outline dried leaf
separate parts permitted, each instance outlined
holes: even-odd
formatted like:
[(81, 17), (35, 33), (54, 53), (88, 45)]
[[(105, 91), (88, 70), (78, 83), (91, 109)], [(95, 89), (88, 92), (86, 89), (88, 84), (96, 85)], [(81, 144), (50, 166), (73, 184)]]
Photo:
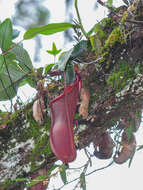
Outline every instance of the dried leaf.
[(107, 132), (104, 133), (97, 136), (96, 137), (94, 141), (94, 147), (95, 149), (94, 154), (97, 158), (102, 159), (107, 159), (111, 158), (111, 157), (113, 153), (114, 142), (111, 137)]
[(33, 107), (33, 116), (36, 121), (41, 125), (43, 125), (44, 121), (44, 111), (45, 107), (44, 102), (42, 98), (41, 98), (39, 99), (38, 99), (34, 102)]
[(90, 95), (88, 90), (84, 88), (81, 88), (80, 96), (81, 102), (79, 109), (79, 114), (82, 115), (82, 116), (85, 120), (88, 116), (88, 108), (90, 99)]
[(117, 164), (121, 164), (125, 162), (130, 158), (132, 157), (135, 151), (136, 146), (136, 142), (134, 134), (131, 135), (130, 139), (129, 141), (126, 133), (127, 132), (123, 132), (122, 137), (122, 148), (120, 152), (119, 151), (117, 158), (115, 154), (114, 159), (114, 160)]

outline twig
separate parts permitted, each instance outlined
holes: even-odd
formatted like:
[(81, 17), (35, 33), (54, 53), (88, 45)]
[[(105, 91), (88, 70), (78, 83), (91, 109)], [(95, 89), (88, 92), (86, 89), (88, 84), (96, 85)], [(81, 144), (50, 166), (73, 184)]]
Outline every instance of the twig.
[(88, 176), (96, 172), (107, 168), (111, 166), (114, 162), (113, 160), (112, 162), (110, 162), (107, 166), (103, 167), (102, 167), (98, 169), (93, 170), (93, 171), (86, 174), (84, 175), (87, 176)]
[[(96, 172), (107, 168), (111, 166), (114, 162), (113, 160), (112, 162), (111, 162), (106, 166), (93, 170), (93, 171), (86, 174), (84, 175), (87, 176), (88, 176)], [(66, 186), (67, 185), (76, 181), (80, 178), (78, 177), (74, 179), (68, 182), (66, 182), (68, 183), (64, 185), (57, 189), (54, 190), (59, 190)]]
[(68, 170), (77, 170), (81, 169), (86, 165), (83, 165), (83, 166), (75, 168), (68, 168)]
[[(89, 164), (90, 162), (90, 160), (88, 160), (86, 164), (85, 163), (84, 168), (80, 175), (81, 176), (83, 173), (85, 175), (86, 172)], [(81, 184), (80, 180), (79, 180), (75, 186), (73, 190), (75, 190), (78, 186), (80, 182)], [(80, 177), (78, 178), (80, 179)]]
[[(99, 61), (104, 57), (100, 57), (90, 62), (82, 62), (78, 59), (74, 60), (73, 59), (73, 63), (78, 64), (79, 62), (77, 62), (79, 60), (80, 62), (80, 64), (87, 64), (88, 65), (89, 64), (98, 63), (98, 61)], [(77, 61), (76, 61), (76, 60), (77, 60)]]
[(78, 181), (78, 182), (73, 189), (73, 190), (77, 190), (76, 189), (80, 183), (80, 181)]

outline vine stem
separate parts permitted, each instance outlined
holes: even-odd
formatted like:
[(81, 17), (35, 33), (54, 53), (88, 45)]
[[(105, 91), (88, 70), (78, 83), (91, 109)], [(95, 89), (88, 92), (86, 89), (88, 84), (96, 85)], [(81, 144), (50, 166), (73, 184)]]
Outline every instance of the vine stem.
[[(84, 170), (85, 174), (85, 177), (90, 175), (98, 171), (103, 170), (111, 166), (114, 162), (115, 161), (112, 161), (107, 165), (103, 167), (96, 169), (86, 174), (86, 170), (88, 165), (87, 164), (89, 163), (89, 159), (85, 165), (85, 169), (84, 167), (85, 171)], [(60, 190), (67, 185), (72, 183), (78, 180), (79, 180), (80, 177), (78, 177), (68, 182), (62, 186), (57, 189), (53, 189), (56, 190)]]
[(78, 18), (78, 21), (80, 25), (80, 28), (83, 34), (86, 38), (87, 40), (88, 38), (88, 36), (83, 26), (79, 12), (77, 2), (79, 0), (75, 0), (74, 6), (75, 6), (76, 13)]

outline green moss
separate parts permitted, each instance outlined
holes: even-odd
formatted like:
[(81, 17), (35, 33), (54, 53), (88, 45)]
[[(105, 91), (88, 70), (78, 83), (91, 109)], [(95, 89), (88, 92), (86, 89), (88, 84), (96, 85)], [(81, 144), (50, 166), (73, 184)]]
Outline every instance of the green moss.
[[(24, 130), (25, 134), (26, 137), (34, 140), (34, 148), (32, 150), (31, 154), (29, 158), (29, 162), (31, 163), (31, 169), (32, 171), (38, 168), (41, 161), (52, 152), (51, 151), (49, 140), (49, 136), (50, 124), (50, 118), (47, 116), (45, 120), (45, 122), (43, 126), (40, 126), (34, 119), (32, 115), (32, 110), (29, 110), (26, 114), (26, 119), (29, 123), (29, 128)], [(38, 163), (39, 161), (39, 164)]]
[(128, 17), (128, 11), (125, 11), (123, 14), (121, 21), (121, 24), (124, 24)]
[(112, 24), (111, 19), (112, 18), (106, 17), (108, 18), (103, 18), (101, 21), (101, 23), (102, 27), (106, 27), (111, 25)]
[(115, 44), (116, 43), (118, 42), (122, 44), (125, 43), (124, 35), (123, 34), (120, 28), (121, 27), (117, 27), (114, 29), (113, 30), (105, 42), (105, 46), (103, 47), (107, 48), (105, 49), (112, 48)]
[[(45, 122), (43, 126), (41, 126), (37, 123), (33, 117), (33, 111), (32, 113), (31, 103), (30, 106), (26, 106), (23, 110), (19, 110), (15, 112), (10, 115), (10, 120), (8, 120), (9, 124), (8, 125), (2, 132), (6, 135), (8, 131), (9, 137), (10, 138), (15, 139), (15, 142), (8, 141), (10, 143), (5, 146), (5, 152), (14, 147), (17, 142), (21, 143), (22, 142), (27, 142), (25, 141), (30, 140), (34, 141), (34, 146), (29, 155), (24, 162), (32, 164), (31, 165), (31, 170), (34, 170), (40, 166), (41, 162), (45, 160), (45, 159), (51, 152), (51, 150), (49, 140), (50, 121), (50, 117), (47, 115), (45, 118)], [(8, 114), (4, 115), (5, 114), (1, 115), (4, 117)]]
[(35, 170), (36, 169), (40, 166), (40, 162), (44, 160), (43, 159), (51, 153), (51, 150), (49, 140), (49, 136), (46, 134), (44, 134), (41, 138), (37, 139), (37, 142), (36, 142), (32, 151), (32, 153), (29, 159), (29, 160), (31, 163), (31, 171)]
[(133, 69), (124, 61), (123, 60), (120, 64), (121, 65), (117, 68), (114, 68), (114, 70), (113, 74), (108, 77), (106, 81), (109, 86), (115, 89), (116, 92), (118, 92), (125, 87), (126, 83), (127, 85), (127, 80), (133, 77), (134, 75), (135, 77), (135, 74), (134, 69)]
[(95, 34), (99, 34), (97, 35), (101, 38), (99, 39), (103, 39), (107, 36), (106, 32), (103, 31), (103, 27), (99, 24), (101, 23), (99, 23), (95, 25), (94, 30)]

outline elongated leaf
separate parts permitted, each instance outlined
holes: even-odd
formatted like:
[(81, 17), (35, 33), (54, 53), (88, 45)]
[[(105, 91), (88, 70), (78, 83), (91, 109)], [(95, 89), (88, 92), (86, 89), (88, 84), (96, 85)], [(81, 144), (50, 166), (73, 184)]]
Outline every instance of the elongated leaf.
[(64, 71), (67, 63), (70, 58), (71, 55), (73, 51), (73, 49), (68, 50), (70, 51), (65, 52), (61, 55), (59, 60), (58, 65), (59, 70)]
[(2, 50), (3, 51), (7, 50), (11, 45), (12, 43), (12, 32), (13, 34), (12, 28), (12, 24), (10, 19), (6, 19), (5, 21), (0, 24), (0, 47)]
[(16, 178), (15, 181), (19, 182), (28, 181), (30, 179), (28, 178)]
[(40, 175), (42, 176), (39, 176), (35, 178), (28, 184), (27, 183), (27, 187), (31, 187), (37, 184), (41, 181), (42, 181), (47, 177), (44, 175)]
[(45, 74), (49, 74), (48, 73), (54, 65), (55, 64), (50, 64), (46, 66), (45, 70)]
[(49, 169), (46, 176), (50, 175), (52, 171), (56, 169), (58, 167), (60, 167), (60, 165), (56, 165), (56, 164), (50, 169)]
[(60, 170), (60, 175), (62, 180), (65, 185), (67, 182), (66, 170), (66, 166), (63, 164)]
[(80, 187), (84, 190), (86, 190), (86, 186), (85, 175), (84, 173), (81, 173), (80, 178)]
[(26, 31), (25, 35), (24, 33), (24, 38), (25, 40), (30, 39), (34, 37), (39, 34), (48, 35), (49, 35), (59, 32), (66, 30), (73, 27), (74, 26), (70, 23), (66, 23), (66, 22), (64, 23), (54, 23), (50, 24), (40, 27), (32, 28)]
[(31, 187), (39, 183), (39, 180), (35, 181), (31, 181), (28, 185), (27, 183), (27, 187)]
[(131, 136), (135, 129), (135, 124), (133, 120), (131, 120), (130, 125), (131, 126), (127, 127), (126, 131), (128, 139), (128, 142), (130, 140)]

